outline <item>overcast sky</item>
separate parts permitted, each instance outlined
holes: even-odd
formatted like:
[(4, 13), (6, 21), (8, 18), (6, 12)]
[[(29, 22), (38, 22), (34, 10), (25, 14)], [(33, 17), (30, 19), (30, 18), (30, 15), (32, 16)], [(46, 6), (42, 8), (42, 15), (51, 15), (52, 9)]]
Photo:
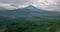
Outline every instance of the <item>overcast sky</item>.
[(50, 10), (55, 10), (59, 11), (60, 9), (60, 0), (0, 0), (0, 7), (5, 7), (3, 8), (10, 9), (21, 8), (25, 7), (29, 5), (31, 5), (35, 6), (39, 8)]

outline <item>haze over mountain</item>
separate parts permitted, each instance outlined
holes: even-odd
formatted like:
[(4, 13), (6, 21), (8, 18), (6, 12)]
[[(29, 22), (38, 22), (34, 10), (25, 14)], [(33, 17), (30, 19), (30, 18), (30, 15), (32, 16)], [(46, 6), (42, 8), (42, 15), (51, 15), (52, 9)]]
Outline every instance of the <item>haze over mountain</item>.
[(54, 17), (60, 16), (60, 12), (50, 11), (40, 9), (35, 7), (31, 5), (29, 5), (29, 6), (24, 8), (12, 10), (8, 10), (0, 11), (0, 16), (9, 17), (30, 17), (37, 16), (35, 17), (46, 16), (53, 16), (51, 17), (56, 16)]

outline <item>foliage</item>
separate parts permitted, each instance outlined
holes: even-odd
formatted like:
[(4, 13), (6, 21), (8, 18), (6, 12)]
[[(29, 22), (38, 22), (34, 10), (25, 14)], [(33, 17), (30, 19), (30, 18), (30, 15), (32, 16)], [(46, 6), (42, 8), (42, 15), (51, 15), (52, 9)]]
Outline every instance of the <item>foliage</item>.
[[(5, 21), (0, 21), (0, 29), (2, 27), (3, 30), (5, 28), (4, 32), (56, 32), (57, 30), (56, 29), (57, 27), (60, 26), (60, 19), (59, 18), (23, 18), (22, 21), (21, 18), (11, 19), (10, 18), (7, 19), (8, 18), (4, 19)], [(2, 23), (2, 24), (1, 23)], [(4, 23), (4, 24), (3, 23)], [(2, 25), (3, 24), (3, 25)]]

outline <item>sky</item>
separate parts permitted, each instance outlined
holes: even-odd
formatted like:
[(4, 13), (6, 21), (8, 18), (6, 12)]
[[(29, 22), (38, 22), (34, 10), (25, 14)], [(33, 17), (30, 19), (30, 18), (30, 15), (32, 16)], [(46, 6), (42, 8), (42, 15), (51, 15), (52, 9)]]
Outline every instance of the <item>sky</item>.
[(60, 0), (0, 0), (0, 10), (2, 6), (3, 7), (2, 10), (3, 8), (8, 9), (14, 9), (28, 7), (26, 6), (32, 5), (38, 8), (40, 8), (52, 11), (59, 11), (60, 9)]

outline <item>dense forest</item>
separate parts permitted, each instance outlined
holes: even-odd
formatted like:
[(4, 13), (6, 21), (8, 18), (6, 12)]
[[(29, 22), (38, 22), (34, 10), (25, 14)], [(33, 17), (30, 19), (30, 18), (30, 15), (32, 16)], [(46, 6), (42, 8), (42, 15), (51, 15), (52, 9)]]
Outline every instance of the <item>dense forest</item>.
[(22, 17), (14, 18), (2, 17), (1, 15), (0, 20), (0, 32), (59, 32), (60, 30), (60, 18), (48, 18), (46, 17), (47, 18), (36, 17), (28, 18)]

